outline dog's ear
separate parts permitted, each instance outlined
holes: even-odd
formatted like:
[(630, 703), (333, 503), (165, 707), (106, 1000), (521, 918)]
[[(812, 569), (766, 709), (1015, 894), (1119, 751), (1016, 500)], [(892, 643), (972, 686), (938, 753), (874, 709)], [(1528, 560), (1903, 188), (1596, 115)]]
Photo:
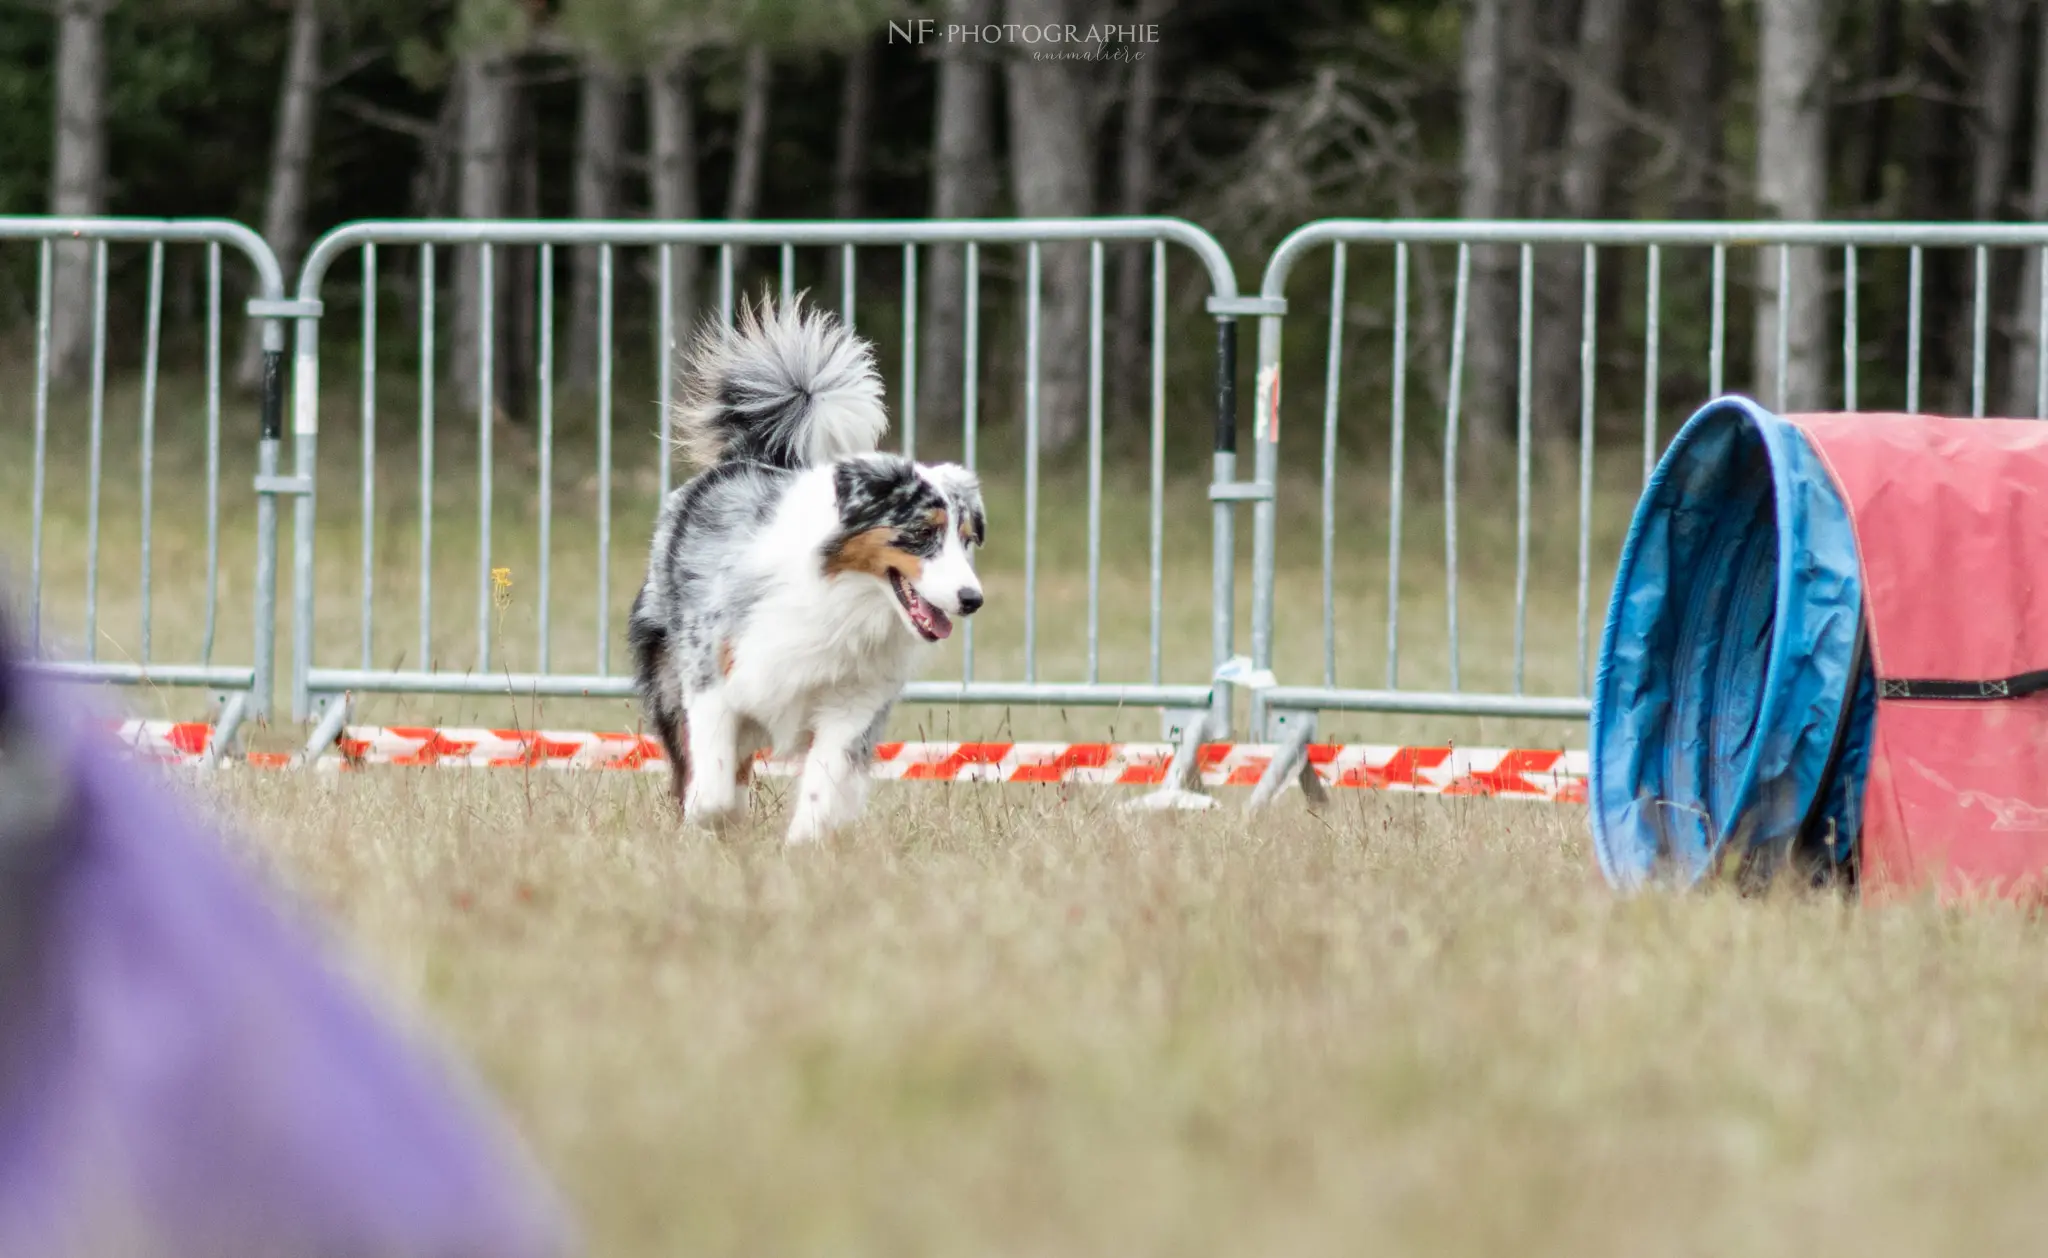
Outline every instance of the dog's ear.
[(851, 532), (882, 524), (894, 514), (906, 499), (916, 494), (920, 484), (914, 466), (900, 458), (882, 455), (866, 455), (839, 460), (834, 469), (834, 493), (842, 526)]
[(980, 546), (983, 542), (985, 527), (985, 512), (978, 476), (961, 465), (947, 463), (926, 466), (925, 472), (946, 498), (949, 511), (955, 516), (963, 538), (969, 545)]

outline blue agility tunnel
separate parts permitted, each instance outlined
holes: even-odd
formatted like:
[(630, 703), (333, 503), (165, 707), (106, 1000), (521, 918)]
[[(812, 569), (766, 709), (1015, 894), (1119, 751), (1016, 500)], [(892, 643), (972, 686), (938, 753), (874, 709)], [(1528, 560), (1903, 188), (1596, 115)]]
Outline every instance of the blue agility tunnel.
[(1589, 798), (1596, 851), (1603, 873), (1616, 887), (1635, 888), (1655, 878), (1689, 884), (1703, 877), (1724, 856), (1783, 855), (1799, 844), (1835, 863), (1849, 860), (1858, 831), (1875, 695), (1862, 630), (1863, 585), (1851, 512), (1805, 431), (1746, 399), (1729, 396), (1706, 405), (1685, 424), (1655, 469), (1627, 535), (1603, 636), (1592, 706)]

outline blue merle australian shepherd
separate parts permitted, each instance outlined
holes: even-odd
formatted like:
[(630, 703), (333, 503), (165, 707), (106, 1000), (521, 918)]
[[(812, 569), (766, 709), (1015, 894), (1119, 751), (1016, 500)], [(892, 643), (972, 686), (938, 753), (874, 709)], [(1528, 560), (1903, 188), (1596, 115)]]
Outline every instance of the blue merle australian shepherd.
[(664, 745), (686, 822), (718, 827), (744, 813), (754, 753), (805, 754), (788, 840), (813, 841), (857, 818), (863, 805), (873, 747), (920, 654), (984, 603), (970, 551), (983, 541), (984, 511), (977, 479), (957, 464), (926, 465), (876, 451), (888, 423), (871, 346), (821, 310), (764, 301), (741, 311), (736, 328), (712, 327), (692, 347), (676, 442), (702, 469), (663, 502), (654, 532), (646, 580), (633, 605), (629, 631), (643, 711)]

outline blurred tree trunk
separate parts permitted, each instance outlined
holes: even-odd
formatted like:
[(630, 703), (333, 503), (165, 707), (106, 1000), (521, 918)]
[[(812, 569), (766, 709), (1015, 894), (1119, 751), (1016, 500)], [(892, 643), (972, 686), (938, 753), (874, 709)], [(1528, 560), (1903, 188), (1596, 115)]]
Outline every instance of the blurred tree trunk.
[[(293, 0), (286, 58), (282, 76), (262, 231), (283, 269), (288, 290), (293, 286), (304, 239), (308, 173), (312, 158), (322, 73), (321, 50), (323, 27), (320, 0)], [(261, 329), (255, 320), (246, 321), (235, 377), (244, 388), (258, 384), (261, 368)]]
[[(1798, 221), (1820, 220), (1826, 213), (1828, 173), (1825, 87), (1830, 31), (1827, 0), (1762, 0), (1760, 11), (1756, 175), (1760, 215), (1765, 218)], [(1755, 341), (1757, 397), (1766, 404), (1806, 410), (1823, 404), (1828, 306), (1825, 265), (1818, 249), (1792, 249), (1789, 267), (1790, 293), (1779, 293), (1780, 250), (1759, 249)], [(1787, 331), (1786, 379), (1777, 379), (1777, 349), (1780, 318)]]
[[(1610, 155), (1620, 127), (1623, 58), (1631, 7), (1630, 0), (1582, 0), (1574, 57), (1565, 78), (1571, 85), (1560, 164), (1558, 212), (1567, 220), (1589, 220), (1603, 215)], [(1535, 428), (1552, 435), (1578, 432), (1581, 379), (1580, 347), (1583, 311), (1583, 250), (1569, 246), (1546, 251), (1546, 264), (1540, 280), (1544, 317), (1539, 321)]]
[[(1646, 90), (1646, 100), (1670, 122), (1672, 155), (1669, 214), (1680, 221), (1710, 221), (1726, 217), (1725, 114), (1729, 34), (1722, 0), (1666, 0), (1651, 7), (1659, 24), (1660, 50), (1649, 71), (1655, 86)], [(1711, 284), (1711, 254), (1707, 249), (1687, 248), (1660, 251), (1660, 292), (1665, 311), (1707, 309)], [(1689, 400), (1704, 395), (1708, 387), (1707, 328), (1699, 326), (1697, 338), (1680, 342), (1692, 352), (1666, 355), (1660, 395)]]
[(1666, 76), (1679, 155), (1672, 200), (1674, 216), (1684, 220), (1705, 220), (1719, 217), (1723, 210), (1721, 167), (1725, 149), (1725, 122), (1722, 111), (1726, 92), (1727, 36), (1723, 0), (1668, 0), (1660, 7), (1668, 24)]
[[(592, 59), (584, 66), (580, 83), (577, 146), (574, 177), (574, 216), (581, 220), (603, 220), (618, 217), (619, 166), (623, 143), (626, 83), (613, 67)], [(597, 377), (600, 324), (600, 250), (586, 247), (574, 250), (569, 321), (567, 329), (566, 384), (581, 389), (592, 387)]]
[[(1090, 63), (1030, 59), (1029, 54), (1014, 53), (1006, 68), (1012, 189), (1019, 213), (1027, 217), (1083, 216), (1091, 211), (1094, 156), (1088, 121), (1088, 97), (1075, 71)], [(1038, 431), (1044, 450), (1060, 450), (1086, 431), (1089, 277), (1088, 251), (1081, 245), (1042, 245)], [(1020, 24), (1083, 24), (1066, 0), (1006, 0), (1005, 22)]]
[(1568, 80), (1572, 84), (1560, 181), (1561, 209), (1566, 218), (1583, 220), (1601, 214), (1607, 186), (1608, 159), (1620, 127), (1623, 56), (1631, 13), (1631, 0), (1584, 0), (1579, 22), (1576, 63)]
[[(58, 19), (51, 213), (60, 216), (95, 216), (105, 212), (107, 86), (103, 22), (111, 0), (59, 0)], [(50, 344), (51, 379), (67, 384), (84, 376), (92, 350), (92, 245), (81, 243), (59, 243), (54, 250)]]
[(445, 91), (429, 137), (423, 145), (412, 183), (412, 201), (414, 213), (424, 218), (446, 218), (452, 215), (451, 189), (459, 155), (462, 124), (462, 94), (457, 81)]
[(1882, 214), (1887, 195), (1885, 173), (1892, 156), (1891, 145), (1896, 111), (1896, 93), (1887, 86), (1902, 73), (1906, 0), (1874, 0), (1867, 79), (1873, 86), (1872, 98), (1858, 113), (1862, 116), (1853, 136), (1857, 144), (1854, 183), (1857, 199), (1867, 213)]
[(2022, 58), (2021, 29), (2023, 9), (2021, 0), (1987, 0), (1979, 22), (1976, 97), (1972, 131), (1972, 219), (1989, 222), (2000, 217), (2005, 207), (2017, 119)]
[(843, 220), (861, 217), (868, 160), (868, 145), (871, 127), (875, 68), (875, 49), (872, 40), (864, 40), (847, 55), (842, 88), (839, 122), (835, 151), (832, 206), (833, 217)]
[[(458, 147), (457, 210), (463, 219), (497, 219), (505, 216), (509, 185), (508, 170), (513, 121), (514, 90), (509, 59), (498, 53), (474, 51), (462, 54), (457, 66), (456, 89), (461, 93)], [(449, 368), (463, 405), (474, 408), (480, 401), (479, 373), (486, 322), (481, 277), (482, 251), (474, 246), (456, 250), (454, 340), (449, 349)], [(491, 330), (494, 334), (505, 307), (504, 248), (492, 249), (494, 310)], [(502, 379), (503, 355), (494, 353), (494, 379)]]
[[(1958, 140), (1969, 133), (1972, 119), (1963, 102), (1971, 89), (1956, 52), (1972, 44), (1971, 8), (1940, 3), (1919, 9), (1920, 29), (1907, 45), (1918, 49), (1911, 148), (1905, 164), (1906, 218), (1919, 221), (1958, 221), (1970, 217), (1971, 150)], [(1970, 401), (1968, 341), (1971, 319), (1954, 315), (1970, 301), (1974, 268), (1970, 250), (1929, 250), (1925, 253), (1921, 408), (1938, 413), (1967, 413)]]
[[(950, 41), (941, 46), (932, 149), (931, 215), (938, 219), (974, 218), (987, 214), (996, 186), (993, 100), (994, 76), (991, 61), (979, 45)], [(964, 402), (965, 250), (957, 246), (933, 246), (927, 253), (925, 314), (921, 321), (920, 416), (931, 431), (954, 431), (961, 424)], [(980, 27), (995, 19), (996, 0), (950, 0), (944, 14), (948, 23)]]
[(1570, 95), (1565, 77), (1554, 71), (1551, 58), (1561, 50), (1576, 46), (1576, 18), (1583, 0), (1511, 0), (1507, 21), (1508, 115), (1510, 185), (1515, 191), (1514, 212), (1523, 218), (1547, 218), (1557, 214), (1563, 125)]
[[(1132, 418), (1141, 413), (1151, 385), (1144, 357), (1150, 329), (1148, 278), (1153, 251), (1149, 246), (1123, 246), (1118, 255), (1114, 308), (1114, 369), (1111, 374), (1116, 414)], [(1156, 125), (1160, 87), (1160, 64), (1157, 46), (1138, 44), (1133, 47), (1139, 58), (1131, 67), (1125, 105), (1119, 163), (1119, 214), (1144, 215), (1153, 209), (1157, 161)], [(1137, 25), (1157, 24), (1169, 12), (1172, 0), (1141, 0), (1136, 15)]]
[[(2022, 0), (1987, 0), (1977, 21), (1971, 131), (1971, 218), (1976, 221), (1994, 221), (2004, 216), (2009, 198), (2013, 149), (2017, 124), (2023, 50), (2021, 31), (2024, 9)], [(2010, 356), (2003, 351), (2001, 319), (1987, 318), (1985, 406), (1993, 411), (2003, 409), (1992, 385), (2002, 368), (2010, 371)], [(1990, 312), (2003, 309), (2010, 288), (2001, 282), (2004, 269), (1993, 266), (1987, 275)], [(1964, 346), (1975, 345), (1974, 300), (1961, 311), (1957, 339)]]
[[(521, 245), (500, 249), (499, 309), (502, 313), (499, 329), (506, 351), (499, 367), (501, 412), (514, 423), (528, 421), (534, 414), (530, 401), (535, 391), (539, 361), (537, 336), (538, 284), (538, 248)], [(508, 206), (511, 218), (532, 220), (540, 217), (540, 164), (538, 122), (533, 96), (520, 92), (514, 96), (510, 149)]]
[[(1460, 216), (1470, 221), (1513, 217), (1515, 197), (1512, 180), (1509, 117), (1508, 20), (1510, 0), (1466, 0), (1461, 59), (1462, 122)], [(1511, 404), (1516, 358), (1514, 251), (1502, 247), (1484, 246), (1472, 249), (1465, 347), (1466, 374), (1462, 394), (1463, 425), (1480, 447), (1497, 444), (1511, 432)]]
[[(690, 222), (702, 218), (697, 165), (696, 133), (687, 54), (679, 51), (666, 55), (648, 71), (646, 89), (651, 157), (649, 177), (653, 218), (663, 222)], [(670, 344), (658, 347), (669, 372), (674, 371), (676, 349), (687, 341), (698, 313), (701, 264), (698, 249), (676, 245), (669, 251), (671, 274), (671, 317)]]
[[(2048, 418), (2048, 408), (2042, 405), (2039, 356), (2041, 321), (2042, 250), (2025, 250), (2021, 281), (2014, 297), (2014, 347), (2009, 374), (2006, 413)], [(2048, 14), (2037, 14), (2034, 47), (2034, 84), (2029, 186), (2026, 190), (2022, 217), (2030, 223), (2048, 222)]]
[[(764, 168), (772, 69), (766, 46), (756, 43), (745, 49), (741, 105), (736, 134), (734, 159), (725, 212), (727, 221), (742, 222), (754, 218), (758, 208)], [(736, 281), (744, 266), (745, 250), (736, 247), (733, 251)]]

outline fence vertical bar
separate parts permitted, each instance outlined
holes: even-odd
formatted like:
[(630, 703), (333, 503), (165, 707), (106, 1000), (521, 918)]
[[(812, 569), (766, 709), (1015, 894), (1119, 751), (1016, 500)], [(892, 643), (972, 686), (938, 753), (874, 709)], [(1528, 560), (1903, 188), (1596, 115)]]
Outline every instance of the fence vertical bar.
[(1987, 408), (1986, 389), (1989, 304), (1988, 248), (1979, 244), (1974, 251), (1974, 271), (1971, 400), (1973, 418), (1983, 418)]
[[(554, 438), (554, 261), (552, 244), (540, 245), (538, 311), (538, 505), (538, 668), (544, 673), (551, 670), (551, 619), (552, 461)], [(666, 428), (667, 354), (670, 307), (666, 246), (662, 258), (659, 359), (664, 362), (661, 387), (663, 395), (662, 422)], [(661, 459), (663, 481), (667, 479), (667, 459)]]
[(1647, 249), (1646, 276), (1646, 313), (1643, 424), (1643, 480), (1646, 487), (1654, 470), (1658, 440), (1658, 406), (1660, 398), (1659, 359), (1661, 332), (1661, 252), (1658, 245), (1652, 244)]
[(599, 328), (600, 346), (597, 407), (598, 411), (597, 526), (598, 554), (597, 587), (597, 671), (599, 675), (609, 675), (612, 489), (614, 294), (614, 262), (612, 245), (606, 244), (599, 249)]
[[(1393, 339), (1390, 475), (1390, 509), (1388, 551), (1388, 607), (1386, 629), (1386, 684), (1389, 689), (1398, 688), (1400, 580), (1405, 498), (1405, 449), (1409, 258), (1409, 244), (1401, 242), (1396, 243), (1393, 308)], [(1330, 531), (1334, 522), (1325, 520), (1324, 529)]]
[(205, 410), (206, 430), (207, 599), (201, 653), (202, 663), (211, 664), (216, 640), (219, 581), (219, 498), (221, 459), (221, 246), (216, 242), (207, 246), (207, 324), (205, 354), (206, 396)]
[(1101, 544), (1103, 333), (1104, 250), (1101, 240), (1090, 241), (1088, 404), (1088, 578), (1086, 638), (1086, 680), (1091, 684), (1099, 683)]
[[(962, 388), (963, 461), (970, 472), (978, 470), (979, 290), (979, 260), (977, 243), (969, 240), (964, 249), (964, 278), (962, 343), (963, 347)], [(968, 617), (963, 634), (962, 657), (963, 682), (973, 681), (975, 657), (975, 619)]]
[(1166, 252), (1164, 242), (1153, 241), (1152, 256), (1151, 385), (1151, 420), (1149, 438), (1149, 680), (1156, 685), (1162, 680), (1164, 488), (1166, 309)]
[(789, 243), (785, 243), (780, 246), (780, 299), (785, 304), (789, 303), (794, 295), (794, 245)]
[(2048, 421), (2048, 248), (2035, 248), (2034, 253), (2034, 270), (2040, 273), (2040, 289), (2034, 307), (2034, 419)]
[(2035, 359), (2036, 375), (2036, 418), (2048, 419), (2048, 246), (2036, 250), (2038, 281)]
[(1591, 535), (1595, 449), (1595, 407), (1597, 376), (1597, 283), (1598, 257), (1596, 245), (1586, 244), (1583, 253), (1583, 289), (1582, 294), (1580, 451), (1577, 596), (1579, 690), (1583, 696), (1589, 687)]
[(51, 331), (53, 300), (53, 243), (46, 238), (39, 244), (35, 376), (33, 411), (34, 415), (28, 646), (33, 653), (41, 650), (42, 559), (47, 470), (48, 408), (50, 384)]
[(1525, 689), (1526, 630), (1529, 577), (1532, 419), (1533, 315), (1533, 246), (1525, 243), (1520, 248), (1516, 466), (1517, 498), (1516, 584), (1513, 673), (1514, 694), (1521, 695)]
[(1923, 249), (1918, 245), (1911, 247), (1909, 257), (1907, 397), (1906, 408), (1908, 413), (1918, 413), (1921, 388), (1922, 332), (1922, 313), (1924, 270)]
[(903, 435), (903, 451), (906, 458), (915, 460), (917, 444), (917, 352), (918, 330), (918, 252), (915, 243), (906, 243), (903, 247), (904, 324), (902, 366), (902, 383), (898, 399)]
[(491, 524), (493, 503), (494, 461), (495, 307), (493, 246), (487, 242), (478, 248), (480, 322), (476, 331), (478, 338), (478, 479), (477, 671), (489, 671), (491, 666), (490, 629), (492, 550)]
[(1844, 321), (1843, 344), (1844, 368), (1844, 406), (1847, 411), (1854, 412), (1858, 407), (1858, 376), (1860, 349), (1860, 337), (1858, 323), (1858, 256), (1856, 246), (1845, 246), (1844, 263)]
[(1027, 246), (1026, 302), (1025, 475), (1024, 670), (1026, 683), (1036, 681), (1036, 583), (1040, 382), (1041, 248), (1035, 240)]
[(421, 313), (420, 320), (420, 439), (418, 496), (420, 517), (419, 654), (418, 668), (425, 670), (433, 669), (431, 633), (432, 609), (431, 581), (433, 536), (433, 487), (435, 471), (435, 328), (436, 286), (434, 245), (422, 245), (420, 264)]
[(375, 387), (376, 363), (377, 255), (375, 243), (366, 243), (362, 250), (362, 322), (360, 376), (361, 438), (360, 467), (360, 557), (362, 594), (360, 659), (363, 670), (373, 669), (373, 629), (375, 589), (375, 530), (376, 422)]
[(734, 304), (734, 254), (732, 245), (728, 243), (719, 246), (719, 292), (720, 314), (722, 325), (729, 330), (733, 326)]
[(150, 248), (140, 432), (141, 495), (140, 580), (140, 658), (145, 665), (151, 661), (153, 641), (153, 514), (156, 418), (160, 354), (164, 253), (163, 241), (155, 241)]
[(842, 320), (849, 327), (853, 327), (855, 320), (857, 285), (856, 281), (855, 246), (849, 243), (842, 246), (841, 270), (842, 280)]
[(1462, 379), (1466, 346), (1471, 262), (1471, 245), (1462, 243), (1458, 246), (1444, 440), (1445, 539), (1449, 684), (1452, 693), (1460, 689), (1458, 597), (1458, 489), (1457, 462), (1462, 396)]
[(87, 661), (96, 661), (98, 657), (97, 626), (102, 463), (104, 426), (108, 243), (99, 239), (94, 248), (94, 289), (92, 301), (92, 360), (91, 369), (89, 495), (87, 593), (85, 619), (85, 653)]
[(1774, 308), (1776, 365), (1775, 376), (1776, 409), (1781, 413), (1787, 411), (1789, 394), (1789, 320), (1787, 316), (1790, 305), (1790, 245), (1781, 245), (1778, 250), (1777, 288)]
[[(294, 323), (292, 471), (305, 485), (293, 500), (293, 637), (292, 708), (294, 719), (305, 721), (312, 715), (309, 675), (313, 659), (317, 593), (315, 578), (317, 463), (320, 391), (319, 368), (319, 316), (298, 316)], [(275, 497), (259, 495), (259, 548), (257, 605), (257, 694), (266, 711), (273, 682), (276, 537)], [(275, 474), (282, 434), (284, 323), (264, 323), (263, 442), (259, 452), (259, 474)], [(335, 711), (346, 713), (345, 701)]]
[[(1212, 503), (1212, 583), (1211, 598), (1212, 666), (1218, 673), (1234, 656), (1236, 548), (1234, 504), (1216, 499)], [(1237, 472), (1238, 423), (1236, 409), (1238, 328), (1235, 315), (1217, 316), (1217, 367), (1211, 484), (1218, 486), (1234, 484)], [(1263, 382), (1270, 377), (1276, 384), (1283, 320), (1264, 314), (1259, 318), (1257, 377), (1261, 382), (1254, 400), (1262, 415), (1255, 422), (1255, 442), (1263, 440), (1264, 412)], [(1232, 687), (1219, 683), (1213, 690), (1208, 737), (1219, 740), (1228, 738), (1234, 700)], [(1256, 653), (1263, 595), (1255, 546), (1252, 600), (1252, 634)]]
[(673, 474), (672, 417), (672, 398), (675, 348), (673, 246), (665, 244), (658, 248), (658, 300), (657, 331), (659, 346), (657, 356), (659, 425), (658, 481), (660, 498), (665, 501), (671, 491)]
[(1709, 395), (1717, 397), (1722, 394), (1724, 387), (1727, 248), (1725, 244), (1715, 244), (1712, 251), (1711, 307), (1710, 324), (1709, 369)]
[[(277, 496), (259, 492), (256, 498), (257, 531), (253, 599), (253, 685), (246, 715), (268, 721), (274, 702), (279, 569)], [(261, 392), (257, 454), (257, 475), (277, 475), (283, 433), (285, 324), (280, 318), (262, 317), (258, 324), (261, 353)], [(294, 431), (303, 423), (299, 413), (317, 401), (317, 380), (309, 375), (306, 387), (300, 387), (301, 371), (316, 372), (312, 339), (318, 329), (316, 321), (299, 319), (294, 326), (298, 359), (292, 371)], [(291, 688), (293, 716), (302, 716), (306, 705), (305, 670), (310, 664), (310, 637), (298, 637), (296, 612)], [(218, 432), (217, 388), (220, 358), (219, 335), (209, 332), (209, 427)], [(219, 267), (214, 265), (209, 276), (209, 324), (219, 325)], [(304, 550), (295, 535), (294, 573)], [(217, 455), (218, 441), (209, 442)]]
[(1320, 506), (1323, 655), (1325, 685), (1335, 686), (1336, 654), (1334, 603), (1335, 597), (1334, 567), (1335, 561), (1335, 473), (1342, 353), (1342, 334), (1348, 249), (1341, 240), (1333, 245), (1330, 306), (1326, 366), (1324, 420), (1322, 439), (1321, 497)]
[[(1282, 363), (1283, 319), (1275, 315), (1260, 315), (1254, 410), (1254, 480), (1260, 491), (1253, 505), (1251, 624), (1251, 655), (1255, 672), (1272, 669), (1273, 601), (1273, 580), (1276, 570), (1276, 504), (1271, 491), (1277, 478), (1277, 450)], [(1217, 598), (1226, 607), (1234, 607), (1234, 557), (1226, 564), (1231, 570), (1229, 584), (1218, 589)], [(1255, 737), (1263, 737), (1263, 708), (1253, 694), (1253, 729)], [(1229, 341), (1232, 380), (1228, 383), (1234, 409), (1235, 330)], [(1219, 399), (1219, 425), (1223, 423)]]

